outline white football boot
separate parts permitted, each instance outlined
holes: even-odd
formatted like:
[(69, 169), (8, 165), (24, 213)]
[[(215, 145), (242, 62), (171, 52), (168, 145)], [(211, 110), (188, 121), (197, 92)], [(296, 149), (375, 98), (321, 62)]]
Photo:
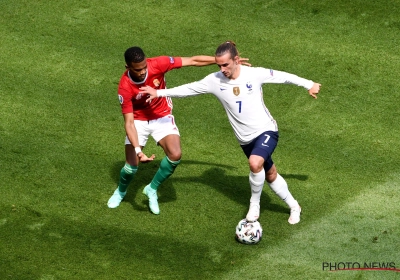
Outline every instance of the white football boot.
[(246, 216), (246, 220), (249, 222), (253, 222), (257, 221), (260, 215), (260, 207), (259, 203), (250, 203), (250, 205), (249, 210)]
[(300, 205), (296, 205), (298, 206), (291, 208), (290, 212), (290, 216), (288, 220), (289, 223), (292, 224), (296, 224), (300, 222), (300, 219), (301, 209)]

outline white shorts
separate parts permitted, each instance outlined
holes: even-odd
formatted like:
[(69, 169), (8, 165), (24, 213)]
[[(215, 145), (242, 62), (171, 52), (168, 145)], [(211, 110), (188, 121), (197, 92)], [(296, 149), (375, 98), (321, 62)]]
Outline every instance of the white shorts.
[[(134, 120), (134, 122), (138, 135), (139, 145), (144, 147), (145, 146), (150, 135), (151, 135), (156, 142), (157, 143), (166, 136), (172, 134), (176, 135), (180, 135), (178, 128), (175, 123), (174, 117), (173, 115), (169, 115), (164, 117), (150, 121)], [(125, 140), (125, 145), (131, 144), (127, 136)]]

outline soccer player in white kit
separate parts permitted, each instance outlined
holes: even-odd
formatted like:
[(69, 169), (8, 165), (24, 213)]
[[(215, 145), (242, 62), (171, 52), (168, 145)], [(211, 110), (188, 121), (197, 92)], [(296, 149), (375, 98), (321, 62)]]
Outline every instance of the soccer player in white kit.
[(260, 214), (260, 198), (265, 180), (270, 187), (290, 208), (290, 216), (288, 220), (289, 224), (297, 224), (300, 220), (301, 207), (291, 194), (283, 177), (279, 175), (271, 157), (278, 141), (278, 128), (276, 123), (264, 103), (262, 85), (266, 83), (279, 83), (292, 84), (306, 88), (312, 97), (317, 98), (321, 85), (312, 81), (285, 72), (259, 67), (248, 67), (239, 63), (239, 55), (235, 43), (229, 40), (220, 45), (215, 52), (216, 62), (221, 71), (213, 73), (198, 81), (169, 89), (157, 90), (150, 87), (141, 87), (141, 93), (149, 95), (148, 101), (158, 97), (182, 97), (208, 93), (215, 95), (224, 107), (237, 139), (248, 159), (250, 169), (249, 180), (251, 188), (250, 206), (246, 218), (250, 222), (256, 221)]

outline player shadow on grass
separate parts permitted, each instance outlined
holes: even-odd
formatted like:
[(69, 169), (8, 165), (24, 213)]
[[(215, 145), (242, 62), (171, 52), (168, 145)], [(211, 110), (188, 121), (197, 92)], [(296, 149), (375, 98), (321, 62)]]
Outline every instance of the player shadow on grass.
[[(210, 186), (232, 200), (248, 207), (251, 194), (249, 183), (249, 176), (238, 176), (226, 175), (226, 170), (223, 168), (234, 169), (232, 166), (216, 165), (219, 167), (213, 167), (205, 171), (202, 175), (190, 177), (190, 176), (183, 178), (174, 178), (173, 181), (186, 183), (195, 182)], [(260, 202), (262, 210), (260, 211), (266, 210), (283, 213), (288, 213), (288, 208), (282, 205), (271, 203), (271, 199), (270, 195), (274, 195), (267, 184), (265, 182)], [(282, 174), (280, 175), (286, 179), (294, 179), (304, 181), (308, 179), (308, 175), (292, 174)], [(187, 164), (202, 164), (210, 165), (210, 163), (190, 160), (184, 162)]]
[[(134, 209), (140, 211), (149, 211), (148, 204), (148, 200), (142, 193), (143, 188), (148, 184), (149, 184), (157, 171), (159, 167), (161, 160), (155, 160), (148, 163), (143, 163), (139, 165), (138, 171), (130, 185), (129, 184), (128, 190), (123, 202), (127, 202), (131, 204)], [(173, 201), (177, 199), (175, 188), (173, 186), (174, 179), (174, 175), (173, 175), (161, 185), (158, 191), (158, 199), (159, 203), (165, 203)], [(115, 162), (113, 166), (110, 171), (115, 183), (115, 188), (118, 184), (119, 180), (119, 174), (121, 169), (125, 163), (124, 161), (118, 161), (120, 162)], [(191, 161), (184, 161), (183, 165), (187, 163), (191, 164), (204, 165), (210, 166), (210, 165), (227, 169), (233, 169), (234, 167), (228, 165), (218, 164), (211, 164), (207, 162)], [(138, 198), (141, 202), (141, 204), (137, 204)], [(110, 195), (113, 193), (111, 191)], [(142, 197), (144, 199), (139, 199)]]
[[(233, 166), (221, 164), (213, 164), (209, 162), (205, 162), (192, 160), (186, 160), (181, 164), (188, 164), (212, 166), (213, 167), (205, 171), (199, 176), (189, 176), (182, 178), (177, 178), (173, 175), (161, 185), (158, 191), (159, 203), (165, 203), (177, 200), (176, 190), (173, 186), (173, 182), (183, 182), (186, 184), (193, 182), (199, 183), (210, 186), (232, 200), (237, 202), (247, 207), (251, 196), (248, 175), (238, 176), (226, 175), (226, 169), (236, 169)], [(155, 160), (148, 163), (139, 165), (138, 171), (133, 181), (128, 188), (128, 192), (123, 201), (130, 203), (135, 210), (142, 211), (149, 211), (148, 206), (148, 199), (142, 193), (143, 188), (151, 181), (159, 166), (161, 160)], [(282, 213), (288, 213), (287, 207), (272, 203), (269, 195), (273, 194), (267, 184), (265, 183), (260, 201), (262, 209)], [(114, 163), (111, 173), (117, 186), (119, 177), (119, 172), (125, 163), (122, 161)], [(294, 179), (304, 181), (308, 179), (308, 175), (292, 174), (280, 174), (286, 179)], [(137, 203), (138, 197), (143, 197), (140, 204)]]

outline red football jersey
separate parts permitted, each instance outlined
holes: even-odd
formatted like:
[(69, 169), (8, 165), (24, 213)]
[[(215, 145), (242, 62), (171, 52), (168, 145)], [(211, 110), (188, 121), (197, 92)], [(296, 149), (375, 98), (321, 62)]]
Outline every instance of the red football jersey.
[(182, 59), (178, 57), (159, 56), (161, 57), (148, 58), (146, 59), (147, 65), (147, 72), (145, 80), (138, 83), (133, 81), (129, 76), (128, 70), (124, 72), (120, 80), (118, 91), (119, 100), (121, 105), (122, 113), (124, 114), (133, 112), (135, 120), (151, 120), (163, 117), (172, 113), (172, 100), (168, 97), (161, 97), (153, 99), (150, 103), (146, 102), (147, 97), (139, 93), (140, 89), (139, 88), (143, 86), (149, 86), (156, 89), (166, 89), (165, 73), (171, 70), (183, 67), (182, 66)]

